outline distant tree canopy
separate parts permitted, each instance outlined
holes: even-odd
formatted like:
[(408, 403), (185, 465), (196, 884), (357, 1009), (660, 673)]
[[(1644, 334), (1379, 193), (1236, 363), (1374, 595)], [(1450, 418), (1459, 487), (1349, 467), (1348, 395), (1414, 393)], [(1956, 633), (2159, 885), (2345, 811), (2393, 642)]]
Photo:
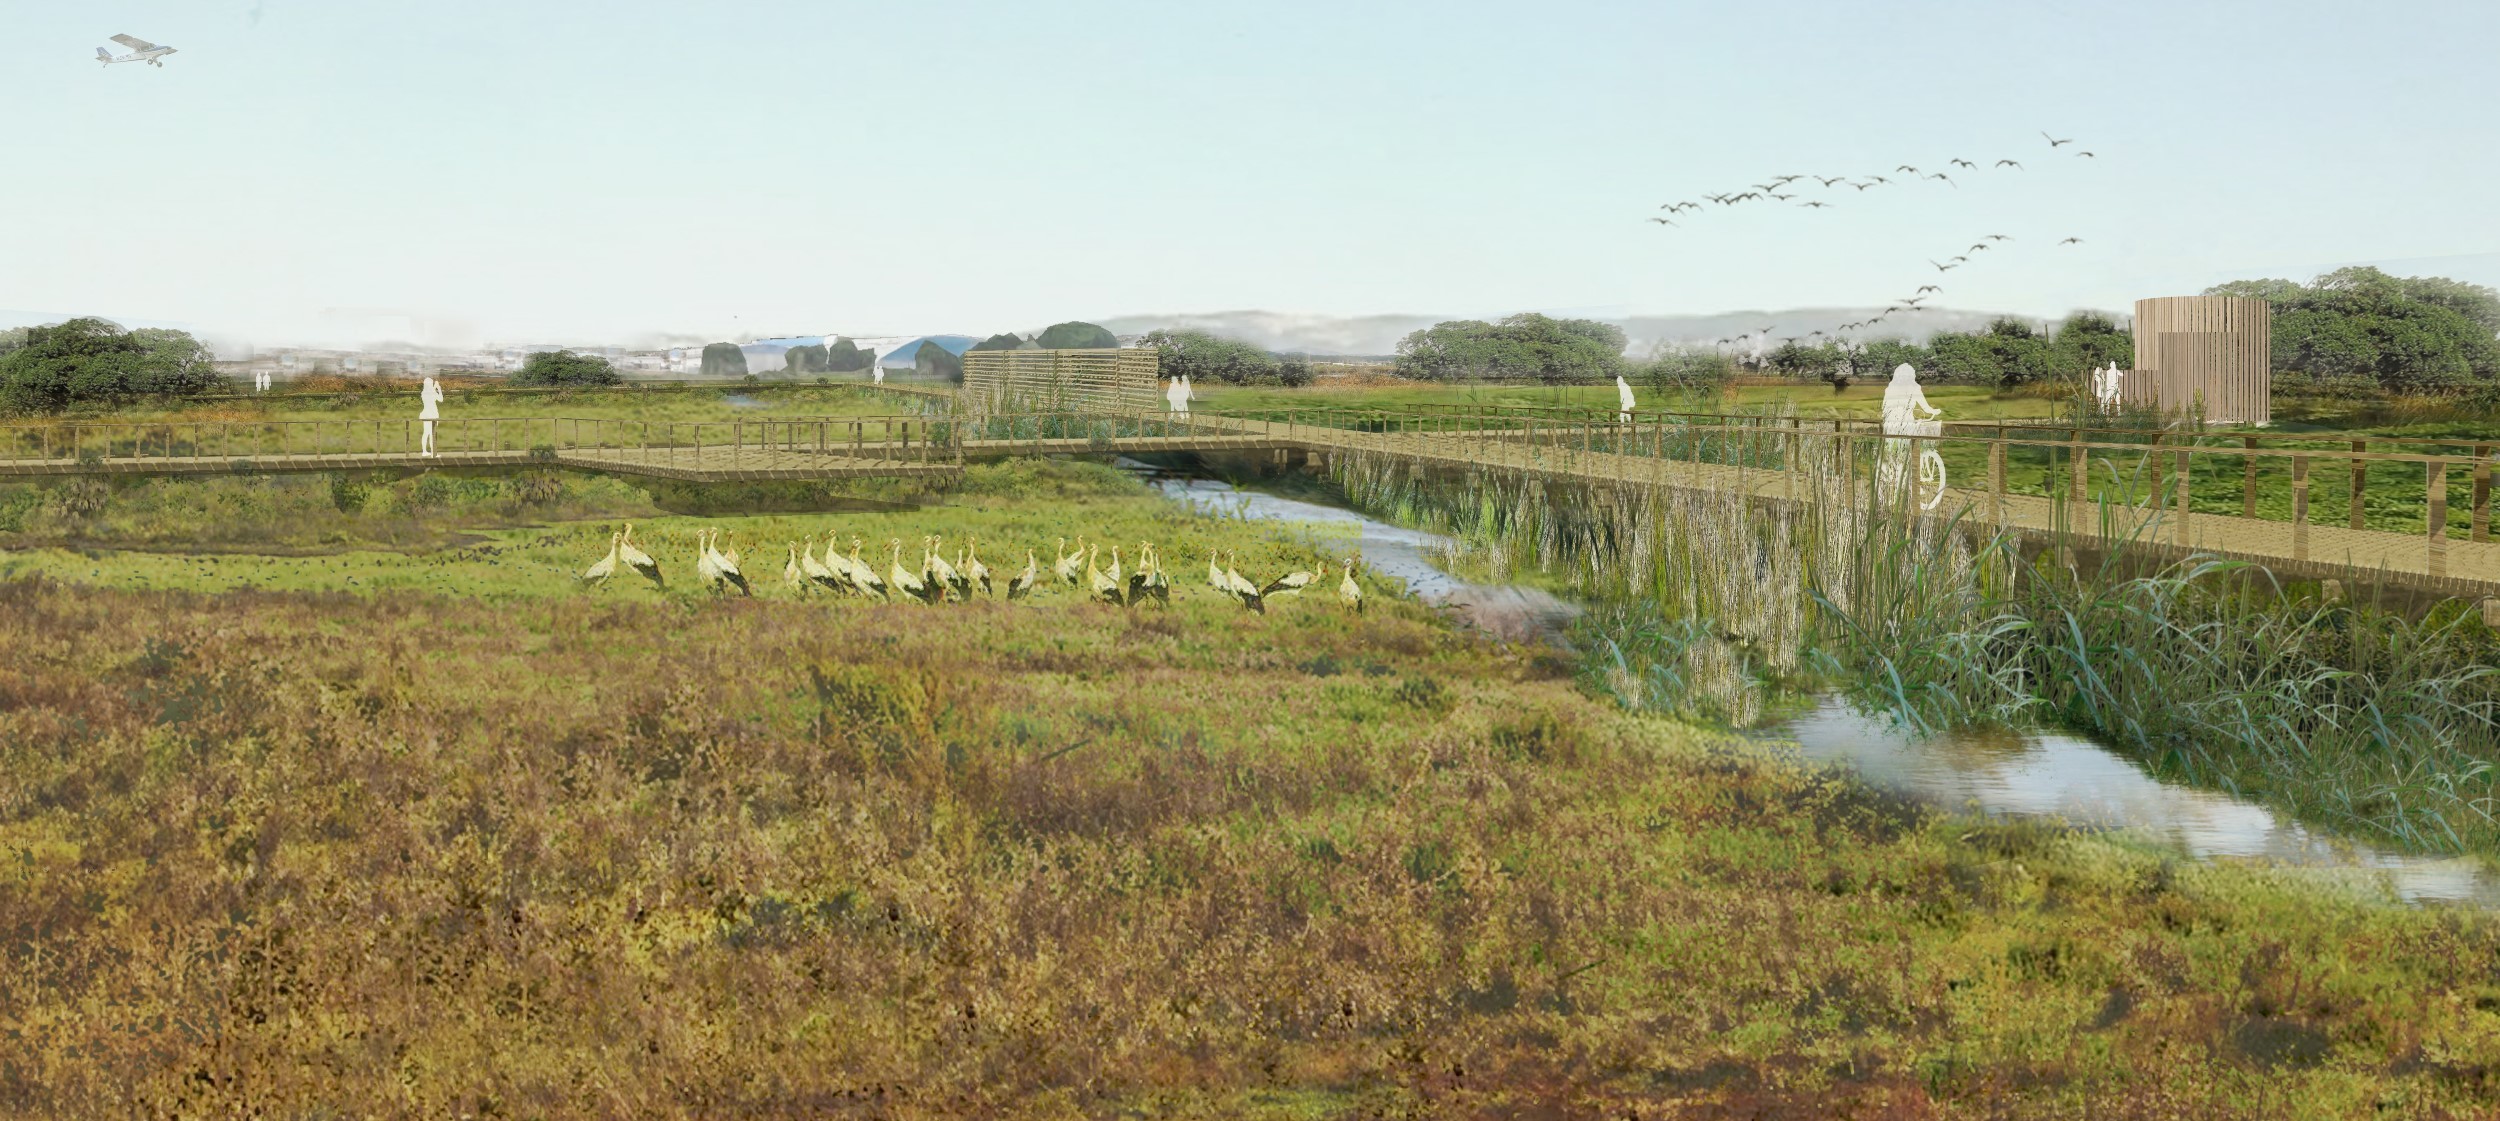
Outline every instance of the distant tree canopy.
[(1900, 364), (1910, 364), (1924, 381), (2014, 386), (2045, 379), (2080, 377), (2085, 370), (2115, 361), (2122, 369), (2134, 367), (2132, 336), (2104, 313), (2076, 312), (2046, 334), (2025, 320), (2001, 317), (1979, 332), (1936, 332), (1924, 346), (1896, 338), (1808, 346), (1790, 341), (1764, 357), (1766, 367), (1794, 376), (1819, 378), (1842, 390), (1855, 381), (1885, 378)]
[(148, 396), (190, 396), (214, 391), (221, 386), (210, 350), (184, 331), (161, 329), (125, 330), (101, 318), (78, 318), (53, 326), (25, 328), (22, 344), (0, 356), (0, 406), (17, 411), (53, 411), (76, 404), (121, 402)]
[(823, 344), (803, 344), (790, 348), (784, 355), (786, 373), (796, 376), (829, 372), (829, 352)]
[(984, 339), (968, 349), (979, 351), (997, 351), (1022, 349), (1026, 344), (1026, 340), (1013, 333), (999, 333)]
[(616, 385), (622, 382), (621, 375), (605, 357), (581, 354), (568, 349), (533, 353), (527, 356), (521, 367), (510, 379), (511, 384), (521, 386), (571, 387)]
[(2208, 288), (2205, 294), (2265, 298), (2272, 312), (2272, 367), (2325, 380), (2366, 380), (2393, 391), (2440, 391), (2492, 385), (2500, 380), (2500, 292), (2447, 278), (2397, 278), (2370, 267), (2352, 267), (2325, 274), (2306, 286), (2280, 279), (2239, 281)]
[(1622, 353), (1627, 340), (1620, 328), (1596, 320), (1557, 319), (1534, 313), (1521, 313), (1493, 323), (1473, 320), (1448, 321), (1411, 333), (1399, 343), (1396, 365), (1401, 376), (1431, 380), (1490, 380), (1531, 378), (1551, 384), (1607, 380), (1625, 368)]
[(1638, 379), (1654, 392), (1668, 394), (1710, 390), (1724, 385), (1736, 373), (1736, 363), (1733, 357), (1709, 349), (1696, 347), (1673, 347), (1664, 349), (1638, 370)]
[(742, 350), (736, 343), (718, 342), (704, 346), (699, 373), (706, 377), (741, 377), (748, 373), (747, 361)]
[(25, 346), (27, 335), (27, 327), (19, 327), (0, 330), (0, 355)]
[(923, 341), (912, 357), (916, 374), (960, 382), (963, 377), (963, 362), (962, 358), (933, 341)]
[(830, 372), (853, 372), (867, 369), (874, 361), (873, 352), (863, 350), (847, 338), (838, 338), (827, 350), (826, 369)]
[(1107, 328), (1080, 321), (1070, 321), (1053, 325), (1043, 331), (1034, 341), (1041, 349), (1089, 349), (1114, 348), (1118, 346), (1117, 338)]
[(1169, 378), (1187, 376), (1194, 383), (1207, 381), (1236, 384), (1272, 383), (1281, 380), (1279, 363), (1271, 353), (1253, 345), (1194, 330), (1157, 330), (1144, 335), (1140, 342), (1157, 350), (1160, 375)]

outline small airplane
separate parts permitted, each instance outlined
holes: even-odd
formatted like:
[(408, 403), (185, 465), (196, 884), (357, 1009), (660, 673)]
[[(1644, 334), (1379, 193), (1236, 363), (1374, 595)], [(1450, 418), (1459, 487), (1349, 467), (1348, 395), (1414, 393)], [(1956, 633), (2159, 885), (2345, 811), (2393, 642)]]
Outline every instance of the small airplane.
[(117, 34), (110, 37), (113, 41), (130, 49), (132, 53), (116, 57), (108, 49), (100, 47), (96, 51), (99, 62), (107, 65), (125, 62), (143, 62), (162, 68), (161, 58), (177, 52), (176, 48), (156, 45), (127, 34)]

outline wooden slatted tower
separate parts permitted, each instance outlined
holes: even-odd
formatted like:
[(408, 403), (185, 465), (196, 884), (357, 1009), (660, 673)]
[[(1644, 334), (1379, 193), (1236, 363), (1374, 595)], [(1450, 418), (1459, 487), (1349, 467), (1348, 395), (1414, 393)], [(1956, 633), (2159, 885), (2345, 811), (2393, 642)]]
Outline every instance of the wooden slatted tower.
[(2263, 298), (2197, 296), (2142, 299), (2135, 304), (2134, 336), (2136, 369), (2122, 381), (2128, 399), (2182, 412), (2199, 405), (2207, 422), (2226, 424), (2270, 424), (2270, 310)]
[(1123, 412), (1153, 409), (1158, 403), (1158, 354), (1154, 349), (1111, 348), (1055, 350), (975, 350), (964, 353), (964, 380), (957, 407), (967, 415), (1066, 411)]

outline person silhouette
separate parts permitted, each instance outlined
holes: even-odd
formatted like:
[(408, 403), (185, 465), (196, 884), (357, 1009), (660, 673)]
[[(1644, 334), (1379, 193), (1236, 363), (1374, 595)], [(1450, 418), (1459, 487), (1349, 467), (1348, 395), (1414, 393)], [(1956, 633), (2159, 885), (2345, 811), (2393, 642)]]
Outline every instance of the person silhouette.
[(436, 456), (435, 437), (435, 428), (439, 415), (439, 404), (444, 398), (438, 382), (430, 375), (423, 379), (420, 390), (421, 408), (419, 416), (422, 425), (421, 444), (421, 457), (431, 458)]
[(1619, 398), (1619, 421), (1629, 423), (1635, 408), (1635, 397), (1632, 389), (1624, 377), (1619, 372), (1616, 378)]
[(1899, 484), (1906, 466), (1910, 441), (1904, 437), (1939, 435), (1942, 426), (1934, 420), (1922, 421), (1919, 415), (1922, 411), (1933, 417), (1941, 417), (1941, 410), (1931, 405), (1924, 396), (1912, 366), (1906, 363), (1896, 367), (1885, 391), (1882, 407), (1882, 427), (1887, 436), (1877, 480), (1888, 490)]

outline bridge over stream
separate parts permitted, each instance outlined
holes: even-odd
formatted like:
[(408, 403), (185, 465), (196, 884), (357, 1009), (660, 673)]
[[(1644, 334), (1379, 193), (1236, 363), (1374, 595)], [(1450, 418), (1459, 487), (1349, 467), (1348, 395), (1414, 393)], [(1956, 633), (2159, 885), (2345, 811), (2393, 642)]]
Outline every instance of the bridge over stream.
[[(944, 398), (918, 398), (920, 412), (673, 423), (535, 416), (438, 420), (434, 455), (423, 454), (420, 421), (404, 420), (74, 422), (0, 425), (0, 478), (554, 467), (697, 482), (958, 475), (966, 462), (1017, 456), (1256, 452), (1323, 469), (1356, 455), (1404, 464), (1414, 471), (1503, 472), (1576, 485), (1704, 490), (1766, 503), (1792, 503), (1837, 475), (1850, 494), (1871, 494), (1884, 456), (1934, 452), (1953, 467), (1948, 488), (1919, 495), (1935, 515), (1971, 524), (2128, 543), (2159, 554), (2205, 553), (2262, 563), (2285, 577), (2349, 576), (2453, 595), (2500, 596), (2500, 545), (2490, 541), (2491, 443), (1948, 423), (1936, 436), (1892, 438), (1866, 422), (1809, 418), (1523, 408), (1297, 409), (1246, 416), (1110, 409), (954, 415)], [(2451, 504), (2451, 487), (2467, 487), (2467, 501)], [(2392, 474), (2405, 496), (2389, 500)]]

